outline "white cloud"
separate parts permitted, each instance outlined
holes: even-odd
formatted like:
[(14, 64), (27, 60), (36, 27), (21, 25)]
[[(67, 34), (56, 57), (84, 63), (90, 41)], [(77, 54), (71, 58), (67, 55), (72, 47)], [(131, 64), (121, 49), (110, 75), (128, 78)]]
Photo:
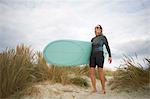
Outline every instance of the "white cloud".
[[(120, 50), (119, 47), (126, 43), (134, 40), (143, 39), (147, 39), (150, 37), (150, 33), (148, 30), (150, 27), (150, 19), (149, 21), (150, 14), (147, 12), (150, 12), (150, 7), (148, 6), (149, 0), (136, 1), (134, 0), (116, 0), (112, 1), (108, 0), (76, 0), (72, 1), (68, 0), (58, 0), (54, 1), (44, 0), (0, 0), (0, 13), (3, 13), (0, 17), (0, 31), (5, 27), (9, 31), (0, 32), (0, 36), (6, 36), (11, 35), (12, 38), (1, 39), (0, 45), (4, 45), (1, 48), (11, 45), (15, 47), (18, 42), (30, 44), (34, 48), (42, 51), (46, 44), (51, 41), (59, 39), (75, 39), (79, 40), (90, 41), (94, 34), (94, 26), (98, 24), (102, 25), (104, 29), (104, 33), (107, 37), (114, 57), (115, 61), (122, 55), (123, 51)], [(13, 40), (13, 43), (9, 42)], [(115, 67), (115, 62), (113, 64)], [(14, 38), (15, 36), (16, 34), (16, 38)]]

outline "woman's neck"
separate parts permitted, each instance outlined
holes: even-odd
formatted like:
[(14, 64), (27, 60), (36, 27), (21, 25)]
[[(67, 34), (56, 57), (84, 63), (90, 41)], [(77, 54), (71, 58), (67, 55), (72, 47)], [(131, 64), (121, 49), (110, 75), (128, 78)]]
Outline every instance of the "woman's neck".
[(96, 34), (96, 38), (98, 36), (104, 35), (102, 33), (97, 35)]

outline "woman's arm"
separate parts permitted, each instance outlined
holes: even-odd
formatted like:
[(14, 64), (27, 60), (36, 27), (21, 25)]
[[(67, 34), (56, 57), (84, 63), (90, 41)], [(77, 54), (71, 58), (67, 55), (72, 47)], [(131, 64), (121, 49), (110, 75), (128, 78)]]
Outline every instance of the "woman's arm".
[(92, 37), (91, 42), (93, 42), (93, 38)]
[(106, 46), (107, 52), (108, 50), (109, 57), (111, 57), (111, 53), (110, 49), (107, 38), (105, 37), (107, 36), (104, 36), (105, 39), (104, 43)]
[(111, 53), (110, 49), (107, 38), (105, 37), (107, 36), (104, 36), (105, 40), (105, 42), (104, 42), (106, 46), (107, 52), (108, 50), (109, 57), (108, 60), (110, 64), (112, 61)]

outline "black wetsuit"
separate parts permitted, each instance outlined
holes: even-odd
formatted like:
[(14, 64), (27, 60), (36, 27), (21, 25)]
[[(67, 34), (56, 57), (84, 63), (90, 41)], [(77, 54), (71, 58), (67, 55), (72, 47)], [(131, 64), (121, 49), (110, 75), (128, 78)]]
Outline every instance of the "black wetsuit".
[(103, 52), (104, 54), (103, 49), (103, 45), (105, 44), (107, 50), (109, 55), (109, 57), (111, 57), (111, 53), (110, 49), (106, 36), (105, 37), (103, 34), (99, 35), (98, 35), (92, 38), (91, 40), (92, 44), (92, 48), (90, 58), (90, 65), (89, 63), (90, 67), (94, 67), (95, 69), (96, 65), (99, 67), (103, 68), (104, 61), (104, 57)]

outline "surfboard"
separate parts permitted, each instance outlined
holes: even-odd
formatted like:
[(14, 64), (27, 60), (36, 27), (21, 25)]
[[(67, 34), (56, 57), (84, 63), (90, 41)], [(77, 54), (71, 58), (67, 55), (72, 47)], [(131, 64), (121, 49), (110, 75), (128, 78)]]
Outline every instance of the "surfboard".
[(44, 49), (43, 52), (44, 59), (50, 64), (61, 66), (75, 66), (80, 65), (89, 64), (89, 60), (91, 52), (92, 42), (83, 41), (77, 40), (71, 40), (65, 39), (63, 40), (59, 40), (53, 41), (48, 44), (47, 45)]

